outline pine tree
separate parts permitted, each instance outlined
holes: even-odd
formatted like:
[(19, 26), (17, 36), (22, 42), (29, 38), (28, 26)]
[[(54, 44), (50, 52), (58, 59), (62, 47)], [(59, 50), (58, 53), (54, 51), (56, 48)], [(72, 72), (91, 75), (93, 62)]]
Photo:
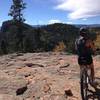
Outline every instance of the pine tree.
[(13, 20), (21, 22), (24, 22), (25, 20), (23, 17), (22, 11), (26, 8), (26, 3), (23, 2), (23, 0), (13, 0), (13, 4), (11, 6), (10, 10), (9, 15), (13, 17)]
[(11, 5), (10, 12), (8, 15), (9, 15), (14, 18), (13, 19), (13, 20), (15, 24), (18, 28), (17, 33), (15, 39), (16, 37), (16, 44), (15, 49), (18, 51), (23, 51), (23, 39), (24, 37), (23, 32), (24, 28), (23, 30), (24, 26), (23, 28), (23, 23), (25, 20), (23, 17), (23, 13), (22, 12), (26, 7), (26, 3), (23, 2), (23, 0), (13, 0), (13, 4)]

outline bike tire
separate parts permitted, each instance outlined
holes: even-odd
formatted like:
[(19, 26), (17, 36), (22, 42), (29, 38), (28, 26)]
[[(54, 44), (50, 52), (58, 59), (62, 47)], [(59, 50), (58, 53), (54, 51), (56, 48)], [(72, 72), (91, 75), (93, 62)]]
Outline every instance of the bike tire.
[(80, 85), (81, 87), (81, 94), (82, 100), (88, 100), (88, 95), (87, 94), (88, 90), (88, 86), (87, 77), (88, 79), (87, 71), (84, 70), (81, 75)]

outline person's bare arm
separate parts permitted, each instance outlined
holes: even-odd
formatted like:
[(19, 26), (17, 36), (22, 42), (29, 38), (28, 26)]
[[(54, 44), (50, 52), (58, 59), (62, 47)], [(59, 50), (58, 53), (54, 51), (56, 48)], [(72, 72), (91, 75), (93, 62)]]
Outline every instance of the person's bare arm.
[(95, 45), (93, 41), (89, 39), (89, 40), (86, 41), (86, 47), (91, 48), (94, 53), (95, 53), (96, 50)]

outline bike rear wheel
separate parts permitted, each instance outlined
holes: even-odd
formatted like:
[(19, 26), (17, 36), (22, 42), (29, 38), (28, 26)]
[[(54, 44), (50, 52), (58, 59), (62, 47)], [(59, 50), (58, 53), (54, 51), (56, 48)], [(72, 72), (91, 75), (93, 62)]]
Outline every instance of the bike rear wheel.
[(88, 100), (88, 93), (87, 95), (88, 89), (88, 78), (87, 71), (84, 70), (81, 74), (80, 87), (81, 85), (81, 92), (82, 100)]

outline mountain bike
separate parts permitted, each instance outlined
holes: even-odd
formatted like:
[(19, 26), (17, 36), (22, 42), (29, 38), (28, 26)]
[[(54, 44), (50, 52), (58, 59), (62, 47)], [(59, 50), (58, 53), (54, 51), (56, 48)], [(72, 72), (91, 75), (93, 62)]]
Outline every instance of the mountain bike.
[(88, 91), (89, 93), (88, 89), (89, 91), (89, 85), (91, 85), (91, 81), (92, 79), (91, 74), (91, 70), (89, 66), (85, 65), (81, 68), (80, 79), (80, 84), (81, 94), (82, 100), (88, 100)]

